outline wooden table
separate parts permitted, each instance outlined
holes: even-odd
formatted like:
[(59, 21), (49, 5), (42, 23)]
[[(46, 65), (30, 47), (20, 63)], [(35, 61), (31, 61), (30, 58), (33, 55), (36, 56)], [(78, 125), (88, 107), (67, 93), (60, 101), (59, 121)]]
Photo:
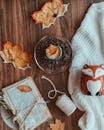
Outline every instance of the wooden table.
[[(70, 7), (69, 5), (68, 11), (64, 16), (58, 19), (57, 20), (54, 25), (47, 29), (42, 30), (41, 25), (35, 25), (34, 21), (32, 20), (31, 15), (34, 11), (39, 10), (41, 7), (47, 0), (0, 0), (0, 48), (6, 40), (8, 40), (14, 43), (18, 43), (22, 45), (24, 49), (32, 53), (33, 56), (34, 52), (34, 48), (40, 38), (50, 33), (54, 34), (55, 35), (60, 35), (70, 40), (79, 26), (89, 6), (94, 2), (99, 2), (104, 0), (64, 0), (65, 4), (66, 3), (70, 2)], [(1, 89), (6, 86), (22, 79), (28, 76), (32, 76), (36, 83), (43, 97), (47, 100), (47, 93), (51, 86), (48, 82), (44, 81), (41, 80), (41, 75), (45, 75), (49, 77), (54, 83), (57, 87), (57, 89), (64, 91), (68, 93), (67, 90), (68, 70), (65, 72), (55, 75), (52, 76), (44, 74), (37, 66), (34, 60), (32, 62), (32, 69), (29, 69), (25, 71), (16, 69), (10, 64), (3, 64), (3, 62), (1, 58), (0, 59), (0, 87)], [(60, 119), (65, 122), (66, 128), (65, 126), (65, 130), (80, 130), (78, 127), (77, 123), (79, 119), (82, 114), (79, 110), (76, 110), (72, 115), (68, 117), (63, 114), (55, 105), (54, 102), (56, 101), (51, 101), (49, 104), (49, 108), (53, 116), (53, 120), (56, 118)], [(0, 119), (0, 130), (10, 130), (3, 122), (1, 118)], [(50, 130), (49, 127), (48, 123), (42, 125), (36, 130)]]

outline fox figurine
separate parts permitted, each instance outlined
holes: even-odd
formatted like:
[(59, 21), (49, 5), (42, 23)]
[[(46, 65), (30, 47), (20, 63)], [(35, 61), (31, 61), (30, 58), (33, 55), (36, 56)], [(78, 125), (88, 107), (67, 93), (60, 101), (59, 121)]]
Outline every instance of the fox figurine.
[(88, 95), (93, 95), (91, 96), (96, 95), (104, 95), (104, 65), (86, 65), (88, 64), (84, 65), (81, 71), (81, 89), (82, 93)]

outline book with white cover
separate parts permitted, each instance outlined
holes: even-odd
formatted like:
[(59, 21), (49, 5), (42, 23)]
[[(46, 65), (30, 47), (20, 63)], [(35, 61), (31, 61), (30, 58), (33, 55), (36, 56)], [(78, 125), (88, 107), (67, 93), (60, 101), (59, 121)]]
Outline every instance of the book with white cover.
[[(3, 91), (4, 99), (6, 103), (12, 112), (15, 116), (15, 119), (14, 119), (19, 125), (19, 129), (22, 130), (31, 130), (37, 127), (48, 120), (52, 117), (47, 106), (47, 105), (41, 95), (36, 85), (31, 77), (27, 77), (27, 78), (11, 85), (7, 87), (2, 90)], [(31, 91), (27, 92), (23, 92), (18, 89), (19, 88), (17, 87), (21, 85), (25, 85), (30, 87), (31, 89)]]

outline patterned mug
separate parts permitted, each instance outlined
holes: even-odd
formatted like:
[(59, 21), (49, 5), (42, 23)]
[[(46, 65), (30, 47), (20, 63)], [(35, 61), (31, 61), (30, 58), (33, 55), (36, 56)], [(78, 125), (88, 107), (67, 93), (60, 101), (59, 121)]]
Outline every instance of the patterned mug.
[(104, 65), (91, 65), (85, 64), (87, 65), (84, 65), (81, 71), (81, 90), (83, 94), (95, 96), (93, 95), (104, 95)]

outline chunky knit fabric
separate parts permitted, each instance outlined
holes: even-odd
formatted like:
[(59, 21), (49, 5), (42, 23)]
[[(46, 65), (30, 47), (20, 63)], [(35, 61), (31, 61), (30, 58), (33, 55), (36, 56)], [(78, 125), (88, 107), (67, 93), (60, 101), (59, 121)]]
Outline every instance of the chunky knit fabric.
[(91, 96), (83, 95), (80, 90), (80, 73), (83, 65), (86, 64), (91, 64), (95, 65), (104, 64), (104, 2), (100, 2), (102, 3), (93, 4), (89, 9), (88, 12), (85, 17), (80, 27), (73, 38), (72, 42), (73, 56), (73, 60), (72, 65), (70, 69), (70, 72), (68, 86), (69, 93), (71, 94), (73, 100), (76, 105), (80, 110), (85, 111), (85, 113), (80, 119), (78, 124), (81, 129), (82, 130), (104, 130), (104, 96)]

